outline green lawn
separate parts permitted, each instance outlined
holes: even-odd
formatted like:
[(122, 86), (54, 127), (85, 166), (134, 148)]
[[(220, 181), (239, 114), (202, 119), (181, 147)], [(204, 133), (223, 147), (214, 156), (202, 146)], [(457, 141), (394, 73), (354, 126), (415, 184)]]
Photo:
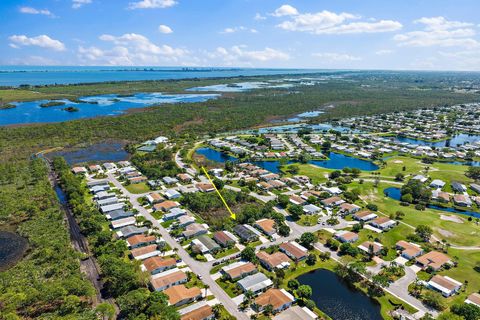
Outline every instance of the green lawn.
[(302, 226), (312, 226), (316, 225), (318, 221), (319, 215), (309, 215), (305, 214), (300, 217), (300, 218), (296, 223)]
[(139, 194), (146, 193), (150, 191), (150, 189), (146, 183), (144, 182), (136, 184), (130, 184), (124, 187), (129, 191), (129, 192), (135, 194)]
[(221, 278), (220, 278), (216, 280), (216, 282), (229, 296), (229, 297), (233, 298), (243, 293), (241, 289), (239, 288), (235, 282), (231, 282), (230, 280), (225, 280)]
[(236, 247), (232, 247), (232, 248), (225, 250), (223, 250), (214, 255), (215, 258), (218, 259), (219, 259), (224, 257), (238, 252), (240, 250)]

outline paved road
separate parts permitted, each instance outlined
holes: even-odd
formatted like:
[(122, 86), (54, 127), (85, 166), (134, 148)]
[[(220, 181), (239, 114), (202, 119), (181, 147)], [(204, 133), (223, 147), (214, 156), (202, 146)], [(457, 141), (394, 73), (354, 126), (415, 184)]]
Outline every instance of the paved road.
[(246, 320), (250, 318), (247, 315), (239, 311), (237, 306), (232, 300), (211, 277), (210, 272), (211, 264), (198, 262), (191, 257), (185, 250), (169, 233), (145, 208), (141, 206), (137, 200), (139, 195), (131, 194), (112, 174), (108, 174), (108, 180), (112, 183), (127, 196), (134, 209), (137, 209), (140, 214), (152, 222), (153, 226), (157, 227), (159, 232), (164, 240), (168, 243), (171, 248), (177, 248), (178, 252), (177, 253), (180, 257), (190, 268), (194, 273), (201, 276), (204, 283), (209, 286), (210, 292), (217, 298), (230, 314), (240, 320)]

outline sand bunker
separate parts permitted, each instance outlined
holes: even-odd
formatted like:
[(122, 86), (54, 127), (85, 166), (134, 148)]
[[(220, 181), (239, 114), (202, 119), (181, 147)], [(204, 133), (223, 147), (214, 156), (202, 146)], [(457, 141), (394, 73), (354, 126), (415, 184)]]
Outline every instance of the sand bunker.
[(463, 219), (459, 217), (451, 215), (441, 215), (441, 220), (443, 220), (458, 223), (464, 223)]

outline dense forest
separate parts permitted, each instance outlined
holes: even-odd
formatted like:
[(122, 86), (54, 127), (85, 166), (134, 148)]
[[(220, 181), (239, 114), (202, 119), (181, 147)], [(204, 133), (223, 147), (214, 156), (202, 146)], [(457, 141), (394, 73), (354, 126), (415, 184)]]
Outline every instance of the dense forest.
[(6, 271), (0, 273), (0, 318), (5, 319), (33, 318), (42, 319), (96, 319), (95, 312), (89, 308), (90, 297), (94, 294), (94, 290), (90, 283), (80, 274), (79, 256), (72, 248), (64, 220), (64, 214), (59, 208), (58, 200), (48, 181), (46, 166), (42, 160), (34, 160), (0, 165), (0, 227), (9, 229), (16, 228), (18, 233), (29, 240), (29, 248), (25, 257), (17, 265)]
[[(402, 74), (353, 74), (347, 79), (333, 79), (310, 86), (298, 86), (293, 89), (264, 89), (247, 92), (224, 94), (221, 98), (201, 103), (186, 103), (153, 107), (120, 116), (80, 120), (62, 123), (44, 124), (16, 127), (4, 127), (0, 129), (0, 161), (5, 161), (19, 156), (24, 157), (35, 151), (57, 146), (65, 146), (109, 140), (121, 140), (133, 142), (139, 142), (158, 135), (195, 137), (206, 134), (253, 127), (277, 119), (302, 112), (324, 108), (325, 113), (320, 116), (320, 120), (328, 120), (355, 115), (377, 113), (476, 101), (480, 95), (453, 92), (450, 88), (451, 82), (443, 82), (440, 75), (436, 78), (427, 73), (418, 75)], [(145, 91), (148, 83), (148, 91), (163, 91), (169, 88), (177, 90), (188, 86), (181, 82), (154, 81), (123, 84), (122, 83), (70, 86), (52, 86), (35, 89), (50, 94), (64, 92), (69, 94), (111, 92), (116, 88), (121, 91)], [(190, 87), (195, 81), (185, 81)], [(334, 108), (324, 107), (333, 104)]]

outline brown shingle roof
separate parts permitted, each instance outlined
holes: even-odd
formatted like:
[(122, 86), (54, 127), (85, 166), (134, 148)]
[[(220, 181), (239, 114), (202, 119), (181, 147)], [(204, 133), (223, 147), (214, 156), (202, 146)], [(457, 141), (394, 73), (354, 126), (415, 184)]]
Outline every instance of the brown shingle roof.
[(183, 271), (179, 270), (178, 271), (170, 273), (166, 275), (157, 277), (151, 279), (151, 283), (154, 288), (160, 288), (165, 287), (183, 280), (187, 280), (187, 276), (186, 275)]
[(280, 248), (286, 251), (290, 254), (295, 257), (296, 260), (301, 259), (306, 256), (306, 252), (302, 250), (301, 249), (290, 242), (286, 242), (281, 244), (280, 243)]
[(290, 260), (287, 255), (281, 252), (276, 252), (272, 254), (271, 255), (263, 251), (259, 251), (256, 255), (259, 259), (265, 263), (271, 267), (269, 268), (275, 268), (281, 264), (285, 262), (290, 262)]
[(153, 245), (150, 245), (134, 249), (131, 250), (131, 254), (134, 258), (137, 257), (141, 256), (145, 254), (153, 252), (157, 250), (157, 245), (155, 244), (151, 244)]
[(156, 237), (152, 235), (148, 236), (142, 235), (144, 234), (138, 234), (140, 235), (135, 235), (130, 237), (126, 240), (127, 242), (130, 246), (134, 246), (138, 244), (145, 243), (150, 243), (155, 241), (156, 239)]
[(249, 262), (229, 270), (225, 271), (232, 279), (235, 279), (242, 276), (242, 275), (251, 273), (255, 271), (256, 270), (256, 266), (253, 263)]
[(440, 252), (436, 251), (431, 251), (421, 256), (416, 259), (418, 263), (419, 263), (426, 267), (430, 266), (434, 268), (434, 269), (438, 269), (442, 267), (445, 264), (450, 261), (450, 258), (446, 255)]

